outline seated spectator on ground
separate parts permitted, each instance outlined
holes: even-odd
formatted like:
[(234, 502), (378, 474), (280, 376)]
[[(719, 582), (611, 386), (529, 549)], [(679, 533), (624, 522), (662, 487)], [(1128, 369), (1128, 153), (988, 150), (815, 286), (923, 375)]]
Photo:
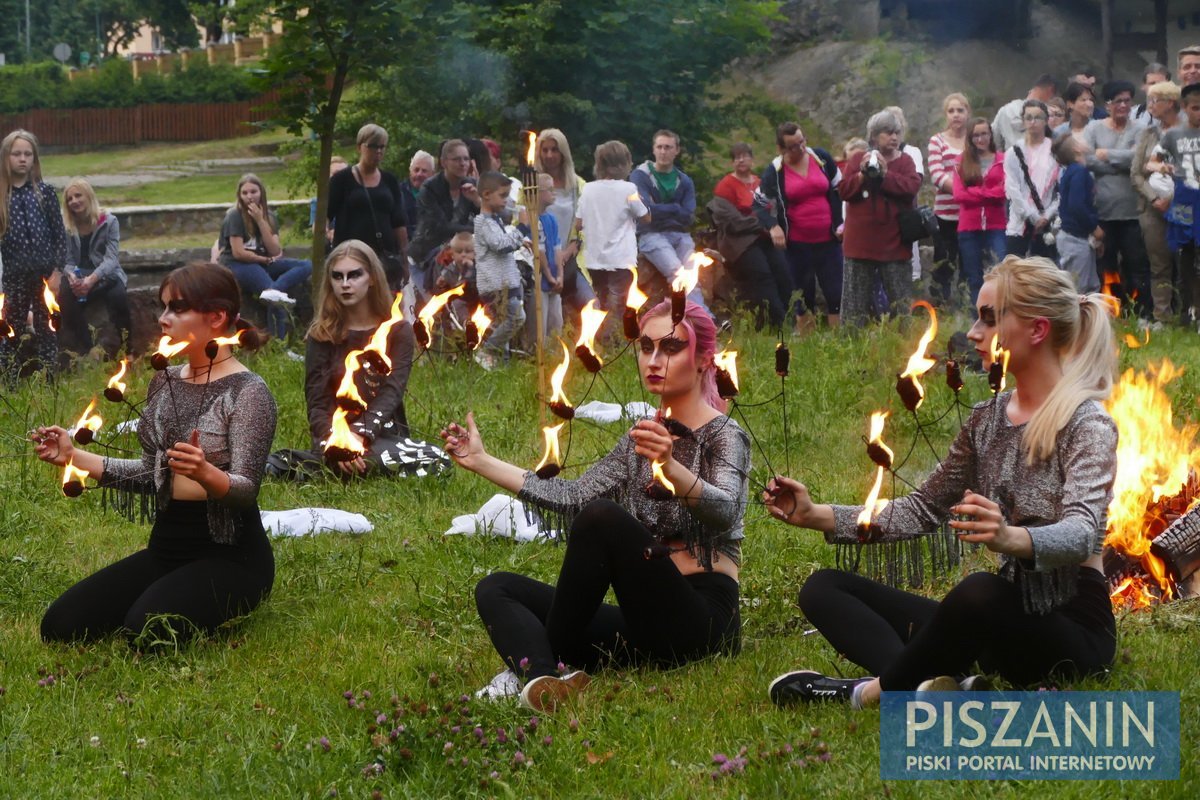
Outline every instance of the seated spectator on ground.
[(380, 258), (392, 289), (398, 291), (407, 277), (407, 250), (409, 242), (402, 187), (398, 178), (392, 173), (382, 169), (381, 165), (388, 142), (388, 132), (380, 126), (370, 123), (361, 127), (356, 138), (358, 161), (354, 166), (331, 177), (327, 219), (336, 222), (334, 245), (353, 239), (367, 243)]
[(269, 209), (266, 188), (257, 176), (248, 173), (240, 179), (237, 189), (237, 204), (225, 215), (220, 234), (220, 263), (230, 268), (244, 292), (269, 304), (267, 329), (273, 337), (285, 337), (292, 326), (287, 307), (295, 303), (290, 292), (308, 282), (311, 274), (311, 261), (284, 257), (278, 234), (279, 228), (277, 216)]
[(116, 216), (100, 209), (93, 187), (85, 179), (75, 179), (68, 183), (63, 192), (63, 217), (66, 234), (67, 259), (58, 293), (58, 300), (61, 310), (60, 344), (63, 349), (84, 354), (92, 348), (93, 339), (85, 314), (88, 304), (103, 304), (107, 311), (109, 327), (115, 329), (115, 337), (104, 337), (106, 355), (111, 359), (122, 346), (128, 351), (130, 346), (131, 316), (126, 290), (127, 277), (119, 262), (120, 230)]
[[(381, 325), (390, 322), (392, 299), (380, 261), (370, 246), (352, 239), (337, 246), (326, 261), (314, 319), (308, 330), (305, 364), (305, 395), (312, 451), (283, 450), (272, 454), (267, 463), (267, 472), (275, 476), (304, 479), (320, 471), (334, 413), (338, 407), (337, 394), (345, 376), (347, 353), (366, 348)], [(395, 476), (421, 476), (443, 472), (450, 463), (439, 448), (411, 439), (405, 411), (404, 397), (414, 356), (414, 337), (410, 323), (404, 320), (392, 323), (386, 339), (387, 370), (365, 361), (352, 380), (366, 407), (346, 416), (351, 438), (364, 452), (349, 460), (331, 462), (331, 467), (340, 477)]]

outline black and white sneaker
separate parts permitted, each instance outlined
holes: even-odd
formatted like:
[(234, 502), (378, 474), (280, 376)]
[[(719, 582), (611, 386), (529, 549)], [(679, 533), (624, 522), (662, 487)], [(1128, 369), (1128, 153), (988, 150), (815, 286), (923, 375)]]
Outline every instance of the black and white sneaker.
[(769, 687), (769, 696), (772, 702), (781, 707), (789, 706), (801, 702), (807, 702), (829, 700), (849, 702), (855, 686), (871, 679), (866, 677), (847, 679), (829, 677), (814, 671), (794, 671), (779, 676), (772, 681)]

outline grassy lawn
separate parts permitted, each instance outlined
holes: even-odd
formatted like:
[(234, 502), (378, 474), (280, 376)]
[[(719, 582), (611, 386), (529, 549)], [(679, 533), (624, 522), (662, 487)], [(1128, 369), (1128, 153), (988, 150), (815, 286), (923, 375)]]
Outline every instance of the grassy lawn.
[(78, 153), (45, 153), (42, 158), (45, 174), (53, 176), (92, 174), (108, 174), (133, 171), (147, 167), (179, 165), (202, 160), (260, 157), (274, 154), (274, 148), (291, 141), (292, 137), (282, 130), (270, 130), (250, 136), (203, 142), (167, 143), (147, 143), (135, 146), (117, 146)]
[[(115, 639), (88, 646), (45, 646), (37, 637), (40, 617), (49, 602), (76, 580), (145, 544), (148, 529), (102, 509), (98, 491), (70, 501), (58, 491), (59, 472), (34, 460), (21, 437), (36, 422), (72, 422), (104, 385), (106, 369), (93, 364), (51, 386), (29, 385), (5, 396), (0, 433), (0, 600), (7, 622), (0, 631), (0, 761), (10, 797), (414, 797), (1018, 797), (1194, 797), (1200, 788), (1197, 647), (1200, 602), (1190, 601), (1119, 618), (1118, 658), (1108, 682), (1087, 681), (1080, 688), (1179, 690), (1182, 694), (1183, 776), (1173, 783), (880, 782), (878, 714), (834, 705), (778, 711), (766, 698), (770, 678), (797, 666), (858, 674), (819, 637), (802, 635), (810, 626), (795, 606), (796, 590), (815, 568), (833, 565), (833, 554), (818, 535), (778, 525), (754, 501), (747, 512), (742, 587), (743, 653), (670, 670), (601, 671), (575, 705), (535, 722), (514, 703), (464, 700), (501, 668), (474, 611), (472, 587), (487, 572), (510, 570), (553, 581), (563, 552), (551, 545), (443, 536), (453, 516), (477, 509), (496, 490), (471, 474), (346, 485), (330, 480), (301, 486), (268, 481), (259, 500), (265, 509), (323, 506), (363, 512), (376, 528), (362, 537), (331, 535), (275, 541), (277, 576), (272, 597), (259, 610), (221, 635), (166, 655), (139, 656)], [(819, 500), (861, 503), (873, 473), (862, 443), (871, 410), (892, 409), (885, 438), (900, 456), (915, 439), (915, 425), (893, 392), (894, 381), (921, 332), (893, 325), (853, 335), (822, 333), (792, 344), (792, 372), (786, 383), (787, 442), (779, 399), (780, 383), (773, 370), (774, 341), (739, 328), (728, 338), (738, 351), (745, 424), (756, 436), (753, 482), (759, 487), (774, 470), (805, 478)], [(422, 357), (412, 372), (407, 409), (417, 438), (432, 438), (439, 425), (474, 409), (490, 451), (531, 466), (541, 456), (535, 369), (529, 362), (486, 374), (470, 362)], [(302, 367), (276, 346), (247, 361), (269, 381), (281, 409), (276, 447), (306, 446)], [(1168, 355), (1188, 371), (1171, 387), (1177, 419), (1196, 420), (1200, 357), (1194, 332), (1168, 331), (1121, 357), (1127, 366), (1142, 366)], [(902, 474), (917, 482), (945, 450), (958, 425), (950, 394), (939, 374), (931, 376), (922, 416), (933, 447), (918, 447)], [(632, 357), (609, 354), (601, 382), (572, 366), (566, 389), (573, 402), (642, 399)], [(566, 473), (571, 476), (613, 444), (623, 426), (572, 422)], [(742, 772), (713, 778), (713, 755), (741, 752), (749, 761)], [(978, 401), (988, 394), (984, 376), (968, 375), (964, 400)], [(152, 372), (137, 365), (128, 396), (141, 397)], [(107, 432), (126, 412), (101, 400)], [(934, 352), (964, 320), (944, 319)], [(989, 560), (975, 553), (965, 571)], [(928, 589), (940, 596), (950, 581)]]

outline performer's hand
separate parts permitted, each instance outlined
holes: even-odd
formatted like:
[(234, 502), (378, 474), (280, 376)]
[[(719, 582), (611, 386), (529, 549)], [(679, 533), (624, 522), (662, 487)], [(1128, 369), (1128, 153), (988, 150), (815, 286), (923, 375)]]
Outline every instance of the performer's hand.
[(1005, 547), (1008, 541), (1008, 526), (999, 504), (980, 494), (967, 490), (959, 504), (952, 507), (951, 511), (957, 515), (968, 516), (973, 519), (951, 519), (948, 525), (958, 531), (959, 538), (963, 541), (984, 544), (987, 548), (996, 552), (1006, 552)]
[(30, 439), (34, 444), (35, 455), (43, 461), (62, 468), (74, 457), (75, 448), (71, 436), (65, 429), (59, 426), (43, 426), (31, 431), (29, 435)]
[(198, 432), (193, 431), (190, 442), (178, 442), (170, 449), (166, 451), (168, 458), (168, 465), (174, 474), (189, 478), (203, 484), (207, 478), (211, 477), (210, 472), (216, 468), (207, 461), (205, 453), (198, 443)]
[(789, 477), (777, 476), (768, 481), (767, 490), (762, 493), (762, 501), (773, 516), (789, 524), (801, 527), (812, 527), (812, 517), (815, 506), (805, 485)]
[(445, 444), (445, 449), (457, 465), (474, 472), (479, 461), (486, 455), (480, 434), (474, 419), (473, 412), (468, 412), (466, 418), (467, 428), (456, 422), (449, 423), (439, 433)]
[(367, 469), (366, 463), (361, 456), (357, 456), (349, 461), (345, 461), (337, 462), (337, 467), (344, 475), (351, 476), (358, 476), (365, 473)]
[(638, 420), (629, 433), (635, 445), (635, 453), (649, 460), (665, 464), (671, 460), (673, 449), (673, 437), (661, 423), (651, 419)]

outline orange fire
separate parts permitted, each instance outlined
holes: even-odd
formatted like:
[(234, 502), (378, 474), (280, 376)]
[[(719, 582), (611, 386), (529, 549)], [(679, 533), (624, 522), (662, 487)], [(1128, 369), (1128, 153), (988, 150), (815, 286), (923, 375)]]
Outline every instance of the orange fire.
[(43, 278), (44, 289), (43, 292), (43, 300), (49, 316), (49, 326), (51, 331), (57, 332), (57, 323), (61, 310), (57, 302), (54, 294), (49, 285), (47, 280)]
[[(433, 329), (433, 320), (437, 313), (454, 297), (462, 296), (465, 291), (465, 284), (460, 284), (442, 293), (433, 296), (417, 314), (419, 323), (423, 329), (426, 337), (431, 336)], [(422, 342), (423, 346), (427, 346), (426, 342)], [(422, 341), (419, 335), (417, 341)]]
[(367, 404), (360, 394), (353, 378), (361, 365), (358, 357), (366, 351), (360, 350), (353, 350), (348, 353), (344, 360), (345, 371), (342, 379), (335, 394), (339, 400), (344, 400), (360, 409), (365, 409)]
[(347, 411), (340, 407), (335, 410), (332, 418), (331, 431), (325, 446), (324, 452), (328, 453), (332, 452), (354, 456), (361, 456), (366, 450), (361, 437), (350, 429), (347, 420)]
[(528, 143), (526, 154), (526, 164), (531, 167), (535, 164), (536, 147), (537, 133), (533, 131), (527, 131)]
[(7, 321), (4, 315), (5, 294), (0, 291), (0, 335), (9, 338), (13, 338), (16, 334), (14, 329)]
[(581, 324), (580, 335), (576, 345), (576, 353), (579, 354), (581, 348), (590, 353), (595, 362), (596, 369), (592, 369), (588, 364), (589, 371), (597, 371), (603, 363), (596, 351), (595, 344), (595, 338), (608, 312), (599, 309), (596, 304), (596, 299), (591, 299), (581, 311)]
[(686, 264), (680, 267), (672, 282), (672, 291), (681, 292), (685, 295), (694, 290), (699, 281), (700, 268), (713, 265), (713, 259), (703, 253), (693, 252), (688, 258)]
[(84, 483), (90, 474), (88, 471), (75, 467), (73, 459), (65, 465), (62, 481), (62, 490), (65, 495), (69, 497), (78, 497), (83, 491), (84, 487)]
[(713, 360), (715, 367), (719, 370), (724, 370), (728, 375), (735, 390), (739, 388), (739, 382), (737, 370), (736, 359), (739, 352), (723, 350), (713, 356)]
[(1111, 297), (1116, 297), (1112, 287), (1121, 284), (1121, 279), (1119, 274), (1114, 272), (1103, 272), (1101, 293)]
[(187, 341), (172, 342), (170, 336), (164, 335), (161, 338), (156, 350), (152, 355), (162, 356), (164, 358), (170, 358), (184, 351), (188, 345)]
[(1138, 349), (1145, 345), (1149, 344), (1150, 336), (1150, 329), (1146, 328), (1144, 331), (1144, 341), (1140, 342), (1137, 339), (1132, 333), (1126, 333), (1124, 339), (1127, 346), (1131, 349)]
[(541, 460), (534, 469), (535, 474), (543, 474), (548, 470), (552, 470), (556, 475), (561, 462), (558, 434), (566, 422), (553, 426), (542, 427), (545, 441), (545, 451)]
[(89, 404), (73, 428), (77, 431), (81, 429), (87, 429), (93, 434), (99, 430), (103, 423), (102, 418), (98, 415), (92, 413), (95, 409), (96, 403), (96, 399), (93, 397)]
[(626, 300), (626, 307), (631, 309), (635, 312), (639, 311), (644, 306), (648, 299), (647, 295), (641, 291), (638, 285), (638, 273), (636, 267), (629, 267), (632, 274), (632, 279)]
[(489, 327), (492, 320), (487, 314), (484, 306), (479, 304), (469, 320), (475, 325), (477, 340), (472, 349), (477, 349), (482, 343), (486, 331)]
[(652, 479), (660, 484), (673, 495), (677, 492), (674, 485), (663, 473), (664, 462), (656, 461), (652, 461)]
[(570, 351), (566, 344), (560, 341), (564, 355), (562, 362), (556, 367), (552, 373), (550, 381), (552, 390), (552, 394), (549, 401), (552, 405), (556, 403), (560, 403), (567, 407), (572, 406), (563, 389), (563, 385), (570, 361)]
[[(1171, 403), (1164, 388), (1183, 373), (1165, 358), (1160, 364), (1149, 366), (1145, 372), (1125, 371), (1105, 406), (1118, 427), (1117, 469), (1104, 544), (1132, 559), (1138, 559), (1166, 600), (1175, 594), (1172, 582), (1161, 561), (1150, 552), (1151, 541), (1170, 523), (1158, 508), (1160, 503), (1181, 493), (1190, 476), (1200, 471), (1200, 447), (1195, 442), (1200, 426), (1189, 422), (1176, 428)], [(1125, 591), (1121, 599), (1128, 599), (1130, 592)], [(1117, 592), (1113, 592), (1114, 604), (1118, 601)]]
[(998, 333), (993, 336), (990, 346), (990, 357), (994, 365), (999, 363), (1001, 367), (1000, 372), (998, 388), (993, 387), (998, 392), (1004, 392), (1008, 367), (1011, 352), (998, 345)]
[(118, 402), (122, 399), (127, 388), (126, 384), (122, 379), (125, 375), (127, 371), (129, 362), (125, 357), (120, 360), (118, 371), (107, 382), (105, 393), (106, 398)]
[(883, 443), (882, 438), (885, 422), (890, 412), (873, 412), (870, 419), (868, 443), (867, 448), (868, 454), (877, 465), (882, 468), (890, 468), (893, 462), (894, 454), (890, 447)]
[(923, 402), (925, 391), (919, 379), (937, 363), (936, 359), (927, 357), (927, 350), (937, 334), (938, 327), (936, 311), (928, 302), (921, 300), (913, 304), (912, 308), (923, 307), (929, 312), (930, 321), (915, 350), (908, 360), (906, 367), (899, 377), (900, 381), (909, 383), (915, 395), (915, 401), (909, 410), (915, 411)]
[(213, 338), (215, 339), (209, 340), (218, 347), (223, 346), (235, 346), (240, 345), (240, 332), (235, 332), (233, 335)]
[(402, 304), (403, 296), (402, 292), (397, 292), (390, 310), (390, 317), (379, 325), (364, 351), (376, 354), (386, 366), (388, 372), (393, 367), (387, 352), (387, 342), (391, 329), (397, 324), (403, 320), (403, 313)]
[(879, 499), (880, 492), (885, 472), (884, 467), (877, 467), (874, 483), (865, 501), (864, 506), (856, 520), (860, 534), (868, 532), (874, 520), (885, 507), (889, 501), (885, 499)]

